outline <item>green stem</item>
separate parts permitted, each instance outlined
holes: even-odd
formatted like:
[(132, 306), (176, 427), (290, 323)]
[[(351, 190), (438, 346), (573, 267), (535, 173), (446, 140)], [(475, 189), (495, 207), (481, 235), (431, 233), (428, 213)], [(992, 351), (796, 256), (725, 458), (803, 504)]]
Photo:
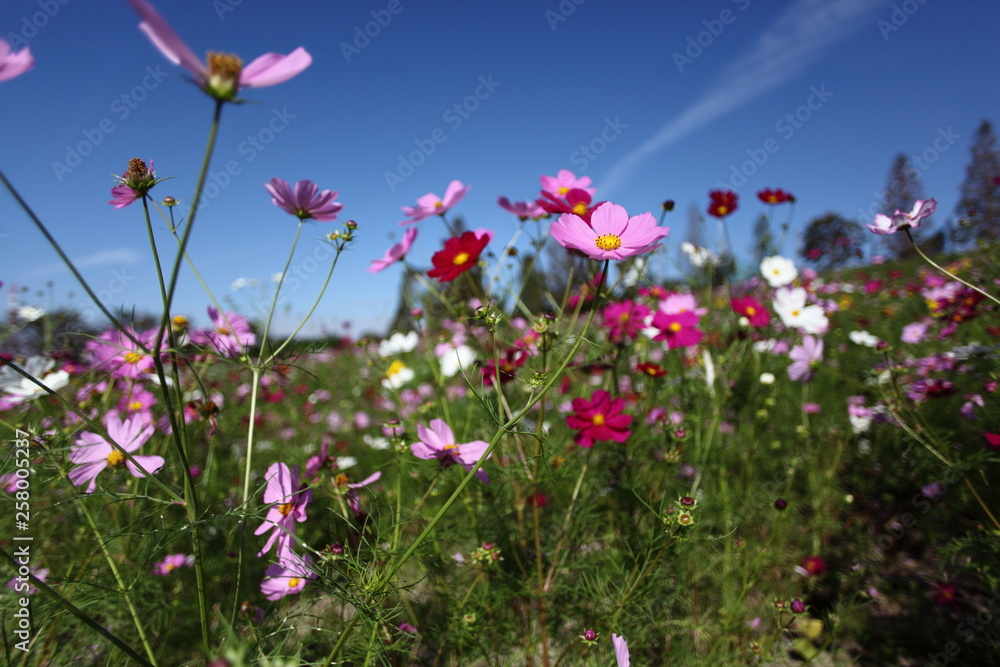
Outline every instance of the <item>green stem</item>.
[(981, 294), (1000, 306), (1000, 300), (981, 289), (960, 278), (939, 265), (929, 258), (917, 245), (908, 227), (904, 229), (914, 248), (921, 257), (929, 264), (945, 275)]

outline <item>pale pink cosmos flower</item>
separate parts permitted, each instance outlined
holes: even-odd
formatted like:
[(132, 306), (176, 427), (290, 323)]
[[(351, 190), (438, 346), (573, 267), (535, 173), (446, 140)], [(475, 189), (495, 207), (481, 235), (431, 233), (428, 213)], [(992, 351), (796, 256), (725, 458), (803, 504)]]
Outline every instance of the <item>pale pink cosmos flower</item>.
[(272, 601), (277, 600), (287, 595), (299, 593), (308, 581), (316, 578), (316, 574), (311, 569), (312, 561), (308, 555), (302, 556), (295, 554), (289, 547), (279, 551), (277, 563), (270, 565), (265, 572), (265, 577), (261, 584), (261, 591), (267, 599)]
[(920, 227), (920, 221), (936, 212), (936, 202), (933, 198), (926, 200), (917, 200), (909, 214), (898, 210), (890, 217), (883, 214), (877, 214), (872, 224), (866, 226), (873, 232), (880, 235), (892, 234), (903, 229)]
[(511, 202), (506, 196), (501, 196), (497, 198), (500, 207), (514, 215), (523, 221), (535, 218), (540, 218), (546, 215), (546, 211), (539, 206), (536, 202), (524, 202), (526, 201)]
[[(68, 472), (68, 476), (72, 486), (78, 486), (89, 481), (86, 493), (92, 493), (96, 490), (96, 476), (107, 467), (118, 468), (124, 465), (133, 476), (141, 478), (147, 476), (135, 465), (138, 464), (146, 473), (155, 474), (163, 467), (165, 461), (161, 456), (141, 455), (133, 455), (134, 463), (130, 460), (117, 448), (113, 447), (105, 437), (85, 430), (70, 449), (69, 461), (77, 466)], [(136, 415), (121, 421), (116, 413), (110, 412), (105, 415), (103, 422), (109, 436), (121, 449), (131, 454), (147, 442), (154, 432), (153, 425), (144, 425), (141, 417)]]
[[(17, 576), (12, 578), (7, 582), (6, 586), (16, 592), (31, 595), (37, 593), (39, 589), (34, 584), (28, 576)], [(50, 571), (44, 568), (38, 569), (31, 567), (29, 571), (33, 575), (39, 580), (45, 582)]]
[(296, 183), (293, 189), (287, 181), (278, 177), (274, 177), (263, 185), (272, 196), (272, 202), (277, 206), (288, 213), (297, 217), (301, 220), (312, 219), (319, 221), (331, 221), (336, 219), (337, 213), (343, 209), (343, 204), (333, 201), (338, 195), (338, 191), (325, 190), (319, 191), (318, 186), (310, 180), (301, 180)]
[(265, 545), (257, 555), (261, 557), (271, 549), (274, 544), (278, 543), (279, 561), (284, 548), (290, 550), (290, 543), (296, 529), (295, 523), (307, 520), (306, 507), (312, 498), (312, 490), (300, 489), (298, 471), (298, 467), (291, 469), (284, 463), (274, 463), (268, 469), (265, 475), (266, 483), (264, 502), (271, 506), (262, 524), (255, 531), (254, 535), (260, 535), (271, 529), (271, 533)]
[(627, 643), (624, 638), (613, 633), (612, 636), (612, 641), (614, 646), (617, 665), (617, 667), (630, 667), (630, 657)]
[(630, 218), (624, 207), (606, 201), (594, 211), (589, 225), (578, 215), (565, 213), (551, 226), (551, 236), (564, 247), (581, 251), (594, 259), (618, 260), (651, 251), (661, 246), (657, 241), (667, 236), (669, 228), (657, 226), (654, 217), (648, 212)]
[(167, 576), (176, 569), (182, 567), (192, 567), (194, 564), (194, 556), (178, 553), (165, 556), (162, 560), (154, 564), (152, 570), (152, 574), (159, 576)]
[(417, 236), (417, 228), (413, 227), (405, 231), (402, 241), (390, 247), (385, 253), (384, 258), (373, 260), (367, 270), (368, 272), (375, 273), (379, 272), (391, 265), (403, 259), (412, 246)]
[(921, 342), (926, 338), (928, 327), (928, 323), (921, 321), (917, 321), (904, 326), (901, 335), (902, 342), (910, 344), (917, 344)]
[(435, 193), (429, 193), (419, 198), (415, 207), (401, 207), (407, 219), (398, 223), (402, 226), (412, 224), (434, 215), (443, 215), (453, 206), (464, 197), (471, 188), (471, 184), (466, 187), (461, 181), (453, 180), (448, 186), (443, 198), (439, 198)]
[(148, 349), (155, 342), (156, 330), (140, 334), (129, 328), (126, 333), (115, 329), (109, 329), (96, 338), (89, 341), (85, 345), (91, 356), (92, 368), (103, 373), (110, 373), (112, 378), (124, 377), (134, 379), (146, 377), (153, 369), (154, 364), (152, 356), (142, 350), (137, 341)]
[(6, 39), (0, 38), (0, 82), (12, 79), (30, 70), (34, 67), (35, 62), (29, 48), (25, 48), (15, 54)]
[(590, 187), (592, 182), (590, 177), (583, 176), (578, 178), (575, 174), (566, 169), (558, 170), (556, 177), (544, 175), (540, 176), (540, 184), (543, 191), (548, 192), (559, 197), (564, 197), (570, 190), (577, 189), (583, 190), (593, 197), (596, 192), (596, 188)]
[[(456, 444), (452, 429), (441, 419), (435, 419), (430, 422), (429, 428), (419, 423), (416, 431), (421, 441), (411, 444), (411, 452), (420, 459), (439, 459), (444, 466), (459, 462), (468, 472), (480, 459), (490, 444), (484, 441), (474, 441), (462, 444)], [(476, 473), (476, 477), (486, 484), (490, 483), (487, 473), (481, 467)]]
[(232, 55), (208, 52), (207, 64), (200, 61), (147, 0), (127, 0), (141, 19), (139, 26), (157, 49), (171, 62), (182, 67), (194, 76), (197, 84), (208, 94), (221, 101), (232, 101), (241, 87), (266, 87), (279, 84), (294, 77), (306, 69), (312, 62), (311, 55), (300, 46), (289, 54), (265, 53), (244, 67), (240, 59)]
[(822, 360), (823, 356), (824, 344), (821, 338), (805, 335), (802, 344), (791, 349), (789, 356), (793, 363), (788, 368), (788, 375), (791, 380), (800, 380), (805, 383), (812, 379), (816, 368)]
[(234, 312), (228, 311), (221, 314), (216, 308), (209, 306), (207, 311), (213, 325), (214, 329), (210, 330), (199, 330), (191, 331), (190, 336), (191, 342), (197, 345), (211, 346), (220, 354), (224, 356), (235, 356), (244, 352), (250, 346), (256, 342), (256, 337), (245, 317)]

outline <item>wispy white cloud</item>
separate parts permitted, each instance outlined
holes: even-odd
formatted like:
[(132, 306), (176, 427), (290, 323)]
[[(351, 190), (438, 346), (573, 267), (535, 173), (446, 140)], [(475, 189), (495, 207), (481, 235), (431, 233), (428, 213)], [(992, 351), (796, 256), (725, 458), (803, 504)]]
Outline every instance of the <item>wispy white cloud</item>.
[[(142, 262), (142, 255), (134, 249), (123, 247), (104, 249), (81, 257), (71, 258), (76, 268), (81, 271), (90, 268), (110, 265), (115, 266), (130, 265)], [(69, 273), (69, 269), (61, 262), (54, 262), (42, 266), (36, 267), (27, 273), (24, 279), (31, 280), (42, 278), (48, 279), (54, 276)]]
[(747, 104), (791, 79), (817, 58), (823, 50), (854, 32), (870, 18), (872, 10), (887, 4), (890, 0), (799, 0), (787, 8), (755, 41), (749, 51), (736, 58), (709, 86), (706, 93), (689, 107), (667, 122), (652, 136), (612, 166), (607, 176), (602, 179), (602, 194), (607, 195), (624, 182), (646, 160), (695, 130)]

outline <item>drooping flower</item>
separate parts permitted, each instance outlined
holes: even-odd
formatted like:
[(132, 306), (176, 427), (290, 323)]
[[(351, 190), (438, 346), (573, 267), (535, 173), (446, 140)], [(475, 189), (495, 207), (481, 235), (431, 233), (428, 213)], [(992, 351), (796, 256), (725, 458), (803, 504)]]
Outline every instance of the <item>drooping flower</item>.
[(570, 190), (577, 189), (583, 190), (592, 196), (596, 193), (596, 188), (590, 187), (592, 182), (591, 178), (586, 176), (576, 177), (575, 174), (566, 169), (558, 170), (556, 177), (543, 175), (539, 179), (543, 192), (548, 192), (559, 197), (565, 197)]
[(491, 231), (480, 229), (475, 231), (466, 231), (460, 236), (451, 238), (445, 241), (444, 248), (432, 256), (433, 269), (428, 272), (428, 276), (435, 278), (442, 282), (449, 282), (476, 265), (482, 252), (493, 236)]
[(207, 310), (214, 329), (192, 331), (190, 335), (191, 342), (197, 345), (211, 346), (220, 354), (224, 356), (236, 356), (244, 352), (257, 341), (248, 320), (243, 316), (231, 311), (221, 313), (215, 308), (210, 306)]
[(798, 272), (793, 261), (781, 256), (770, 256), (765, 258), (761, 261), (760, 268), (761, 274), (772, 288), (782, 287), (791, 283), (798, 276)]
[(178, 553), (165, 556), (162, 560), (154, 564), (152, 570), (152, 574), (159, 576), (167, 576), (179, 567), (192, 567), (194, 563), (194, 556)]
[(822, 339), (807, 335), (803, 339), (802, 344), (791, 349), (789, 356), (793, 363), (788, 368), (788, 375), (791, 380), (800, 380), (805, 383), (811, 380), (817, 367), (822, 362), (824, 345)]
[(279, 546), (279, 558), (282, 548), (290, 545), (296, 530), (295, 523), (307, 520), (306, 507), (312, 498), (312, 491), (300, 487), (297, 467), (290, 469), (286, 464), (278, 462), (271, 465), (265, 475), (266, 485), (264, 493), (264, 502), (270, 506), (263, 522), (255, 531), (254, 535), (260, 535), (269, 530), (271, 532), (265, 545), (257, 555), (260, 557), (267, 553), (276, 542)]
[[(67, 473), (71, 484), (77, 486), (89, 481), (86, 493), (95, 492), (97, 475), (107, 467), (118, 468), (124, 465), (132, 476), (142, 478), (146, 475), (136, 467), (136, 462), (146, 473), (155, 474), (163, 467), (165, 461), (161, 456), (143, 455), (133, 455), (134, 463), (115, 447), (103, 436), (87, 431), (83, 431), (72, 447), (69, 456), (69, 461), (77, 466)], [(121, 449), (131, 454), (147, 442), (154, 432), (153, 425), (144, 425), (140, 416), (136, 415), (121, 421), (115, 413), (110, 412), (105, 415), (103, 423), (109, 436)]]
[(592, 213), (590, 225), (576, 214), (564, 214), (552, 225), (551, 236), (564, 247), (581, 251), (594, 259), (610, 259), (617, 260), (651, 251), (662, 245), (656, 242), (668, 235), (669, 228), (657, 226), (655, 218), (648, 212), (630, 218), (625, 208), (606, 201)]
[(738, 196), (735, 192), (728, 190), (713, 190), (709, 192), (710, 202), (707, 211), (708, 214), (721, 219), (733, 213), (738, 207)]
[(416, 206), (410, 207), (405, 206), (401, 208), (408, 218), (398, 223), (402, 226), (412, 224), (434, 215), (443, 215), (453, 206), (464, 197), (471, 188), (471, 184), (466, 187), (461, 181), (452, 180), (447, 187), (444, 197), (440, 198), (432, 192), (418, 198)]
[(523, 221), (530, 219), (537, 219), (546, 215), (546, 211), (539, 206), (536, 202), (525, 202), (521, 201), (515, 202), (511, 202), (506, 196), (501, 196), (497, 198), (500, 207), (516, 216)]
[(113, 199), (108, 203), (118, 210), (127, 206), (144, 197), (149, 190), (164, 179), (156, 179), (153, 160), (151, 159), (148, 167), (140, 158), (131, 158), (128, 169), (118, 178), (119, 184), (112, 188), (111, 192)]
[(9, 43), (4, 39), (0, 37), (0, 82), (12, 79), (32, 69), (35, 63), (34, 59), (27, 47), (16, 53), (14, 53)]
[(337, 213), (343, 209), (343, 204), (333, 201), (338, 195), (337, 191), (325, 190), (319, 191), (318, 186), (310, 180), (301, 180), (296, 183), (293, 189), (287, 181), (276, 176), (263, 185), (272, 196), (272, 202), (281, 209), (301, 220), (313, 219), (319, 221), (332, 221), (336, 219)]
[(611, 441), (623, 444), (631, 434), (629, 427), (633, 419), (631, 415), (623, 414), (624, 400), (620, 398), (612, 399), (608, 391), (598, 390), (592, 396), (590, 400), (580, 397), (574, 398), (571, 403), (574, 413), (566, 417), (567, 426), (578, 431), (574, 437), (574, 442), (581, 447), (589, 448), (597, 441)]
[(902, 212), (897, 209), (891, 217), (883, 214), (877, 214), (872, 224), (866, 226), (873, 232), (880, 235), (892, 234), (897, 231), (909, 228), (918, 228), (923, 219), (933, 214), (936, 210), (936, 202), (933, 198), (926, 200), (917, 200), (909, 213)]
[(624, 638), (613, 633), (612, 636), (612, 640), (615, 652), (617, 667), (630, 667), (630, 656), (628, 646), (626, 641)]
[(776, 205), (788, 202), (794, 203), (795, 199), (792, 194), (785, 191), (779, 188), (776, 189), (766, 188), (757, 192), (757, 195), (761, 202), (770, 205)]
[(232, 101), (242, 87), (266, 87), (279, 84), (296, 76), (311, 64), (312, 58), (301, 46), (289, 54), (265, 53), (244, 67), (242, 62), (236, 55), (208, 52), (207, 64), (200, 61), (147, 0), (127, 0), (141, 19), (139, 26), (157, 49), (171, 62), (182, 67), (194, 76), (196, 84), (212, 97), (221, 101)]
[(261, 591), (268, 600), (274, 601), (291, 594), (297, 594), (302, 590), (307, 582), (316, 578), (316, 574), (311, 569), (312, 561), (308, 555), (300, 556), (286, 546), (278, 555), (277, 562), (269, 566), (265, 571), (265, 576), (261, 584)]
[(746, 317), (750, 325), (755, 328), (759, 328), (766, 327), (770, 322), (770, 316), (769, 311), (752, 296), (736, 297), (731, 299), (731, 305), (734, 311), (741, 316)]
[[(442, 465), (446, 466), (458, 463), (462, 465), (467, 472), (480, 460), (488, 447), (489, 443), (478, 440), (457, 445), (453, 431), (445, 421), (439, 418), (431, 421), (428, 428), (419, 423), (417, 427), (417, 434), (421, 441), (410, 444), (411, 452), (417, 457), (425, 460), (436, 459), (440, 460)], [(481, 466), (476, 473), (476, 477), (485, 483), (490, 484), (486, 471)]]
[(389, 248), (381, 259), (372, 260), (371, 264), (367, 269), (368, 272), (375, 273), (379, 272), (399, 261), (403, 259), (412, 246), (417, 236), (417, 228), (413, 227), (406, 230), (402, 240)]

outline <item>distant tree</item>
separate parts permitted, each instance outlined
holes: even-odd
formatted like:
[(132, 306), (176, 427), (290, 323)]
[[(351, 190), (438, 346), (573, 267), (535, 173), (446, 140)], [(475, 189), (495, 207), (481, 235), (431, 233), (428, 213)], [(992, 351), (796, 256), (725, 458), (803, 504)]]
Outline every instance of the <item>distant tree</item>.
[[(882, 204), (882, 212), (887, 215), (891, 215), (897, 210), (909, 212), (917, 200), (923, 199), (923, 189), (916, 171), (905, 154), (899, 154), (893, 161), (888, 174), (886, 190)], [(892, 234), (882, 237), (887, 252), (896, 257), (906, 257), (914, 252), (906, 234)], [(912, 230), (914, 239), (919, 241), (920, 237), (926, 233), (930, 226), (930, 220), (926, 219), (919, 229)]]
[(960, 187), (960, 199), (956, 206), (956, 213), (960, 221), (951, 228), (953, 242), (962, 243), (974, 240), (990, 243), (1000, 239), (1000, 154), (997, 147), (997, 140), (990, 121), (983, 119), (976, 132), (970, 149), (971, 159), (966, 171), (966, 176)]
[(768, 214), (761, 214), (756, 221), (753, 230), (753, 246), (757, 266), (766, 257), (776, 254), (775, 245), (775, 240), (771, 228)]
[(810, 221), (805, 230), (800, 253), (806, 261), (819, 270), (824, 270), (843, 267), (853, 258), (860, 255), (860, 242), (864, 237), (865, 230), (856, 222), (848, 220), (838, 214), (831, 212)]
[(685, 240), (695, 246), (704, 246), (703, 237), (703, 226), (705, 219), (698, 205), (692, 202), (687, 211), (688, 223), (685, 234)]

